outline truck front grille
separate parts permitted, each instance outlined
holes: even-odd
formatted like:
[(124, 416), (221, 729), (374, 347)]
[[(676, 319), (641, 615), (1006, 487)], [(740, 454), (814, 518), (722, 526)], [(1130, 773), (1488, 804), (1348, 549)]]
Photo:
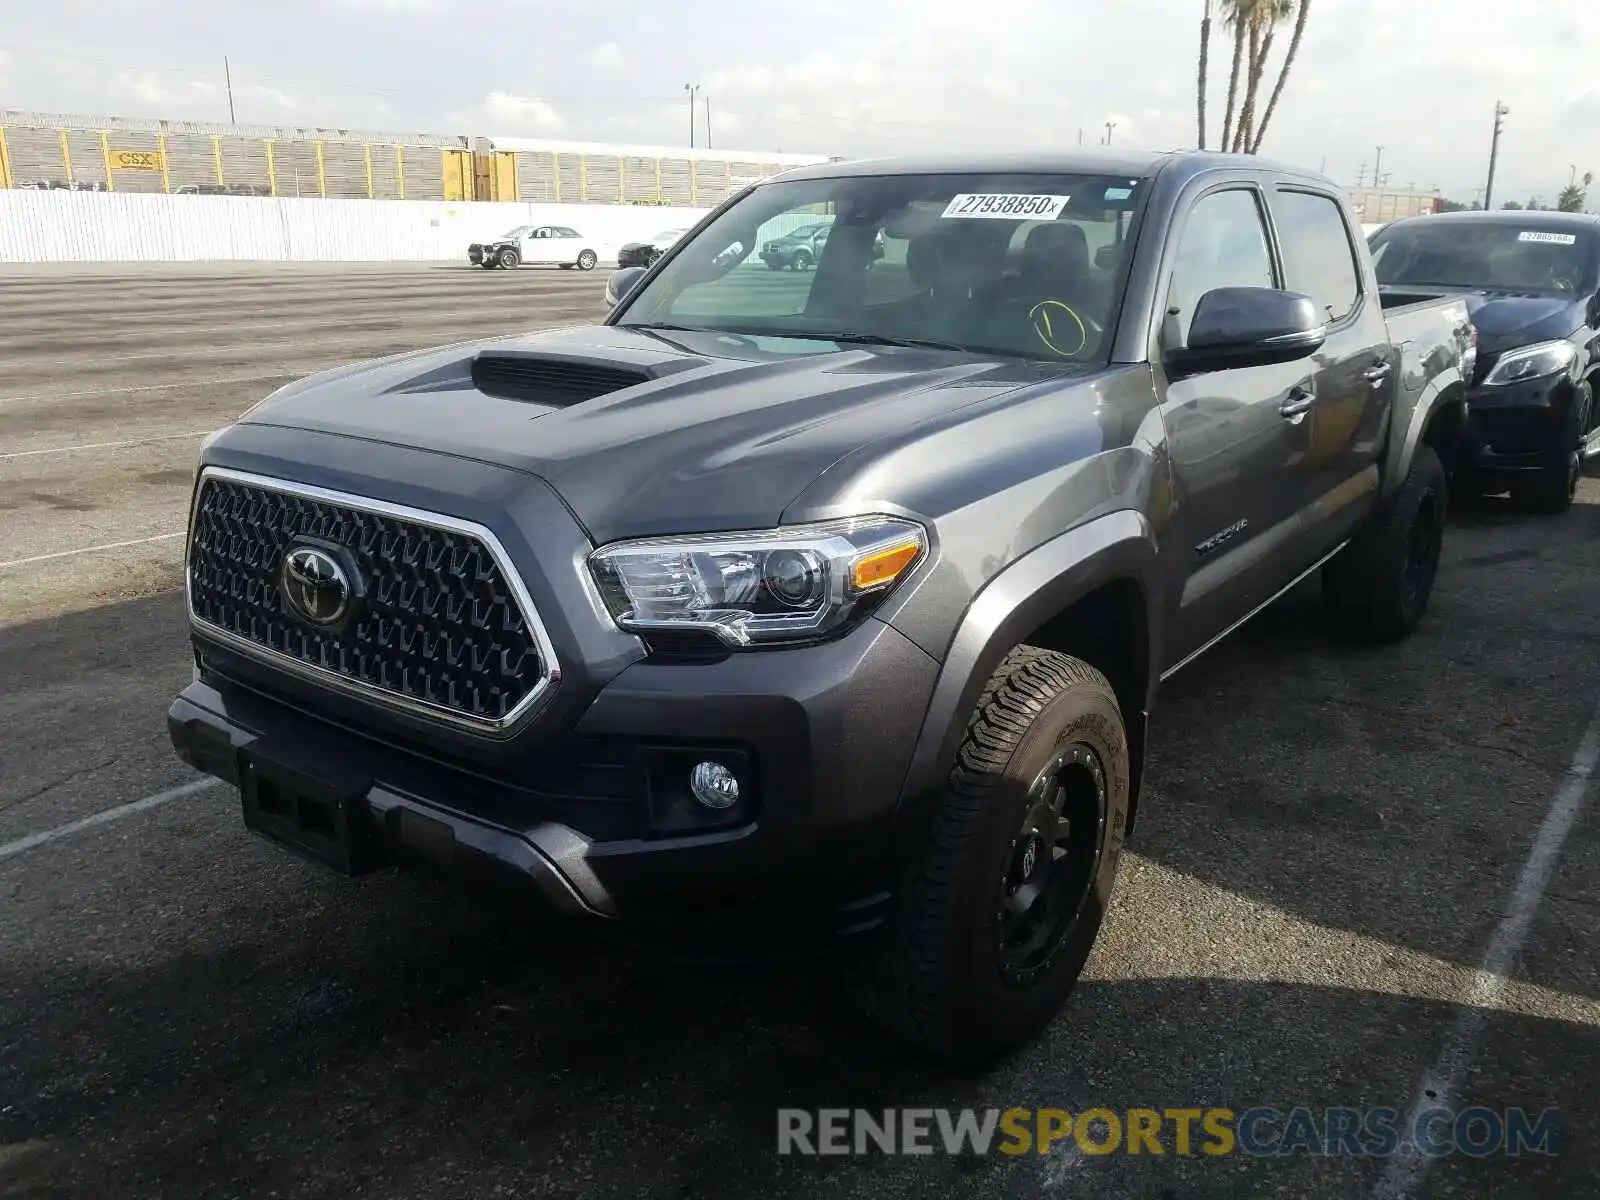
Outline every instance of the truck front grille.
[[(490, 732), (504, 730), (526, 712), (554, 675), (548, 645), (524, 590), (487, 531), (466, 522), (239, 473), (209, 469), (201, 475), (190, 538), (188, 576), (190, 615), (198, 627), (249, 654), (405, 709)], [(349, 566), (355, 598), (347, 619), (328, 627), (307, 620), (286, 598), (283, 582), (284, 557), (300, 544), (324, 549)]]

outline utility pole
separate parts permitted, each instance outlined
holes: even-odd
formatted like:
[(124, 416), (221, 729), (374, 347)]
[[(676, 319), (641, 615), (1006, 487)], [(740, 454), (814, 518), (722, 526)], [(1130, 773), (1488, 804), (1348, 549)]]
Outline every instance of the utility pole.
[(233, 94), (231, 84), (231, 71), (228, 58), (225, 54), (224, 59), (225, 81), (230, 117), (230, 124), (236, 125)]
[(1105, 126), (1106, 132), (1105, 145), (1109, 147), (1112, 141), (1112, 136), (1116, 123), (1112, 121), (1108, 121)]
[(1373, 187), (1382, 187), (1381, 163), (1381, 159), (1384, 148), (1383, 144), (1376, 147), (1376, 156), (1373, 171)]
[(1487, 179), (1484, 191), (1484, 207), (1486, 211), (1492, 207), (1492, 196), (1499, 143), (1503, 127), (1503, 119), (1510, 112), (1506, 105), (1497, 100), (1494, 112), (1494, 120)]
[(705, 122), (705, 147), (709, 150), (712, 146), (711, 121), (711, 106), (709, 97), (704, 100)]
[(1364, 161), (1358, 171), (1357, 187), (1361, 188), (1365, 186), (1366, 174), (1366, 167)]
[(689, 98), (689, 146), (692, 150), (695, 146), (696, 107), (695, 109), (696, 94), (699, 89), (699, 85), (685, 83), (684, 88)]

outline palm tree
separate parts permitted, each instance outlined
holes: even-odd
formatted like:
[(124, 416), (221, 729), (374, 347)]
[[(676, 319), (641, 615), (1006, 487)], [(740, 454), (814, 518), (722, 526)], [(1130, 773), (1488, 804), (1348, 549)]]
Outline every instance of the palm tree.
[(1254, 0), (1223, 0), (1225, 8), (1224, 27), (1233, 29), (1234, 43), (1224, 119), (1219, 149), (1229, 151), (1233, 138), (1233, 125), (1237, 90), (1244, 55), (1248, 9), (1253, 5)]
[(1209, 40), (1211, 28), (1211, 0), (1205, 0), (1204, 14), (1201, 26), (1197, 89), (1198, 147), (1202, 151), (1206, 149), (1207, 134), (1206, 127), (1206, 109), (1209, 56)]
[(1311, 5), (1311, 0), (1295, 0), (1296, 18), (1285, 59), (1280, 69), (1253, 143), (1250, 148), (1251, 153), (1259, 153), (1262, 142), (1283, 90), (1285, 82), (1294, 63), (1301, 43)]
[(1235, 143), (1232, 148), (1236, 152), (1253, 152), (1255, 139), (1256, 102), (1278, 23), (1289, 15), (1294, 0), (1249, 0), (1245, 16), (1249, 29), (1249, 55), (1244, 99), (1235, 131)]

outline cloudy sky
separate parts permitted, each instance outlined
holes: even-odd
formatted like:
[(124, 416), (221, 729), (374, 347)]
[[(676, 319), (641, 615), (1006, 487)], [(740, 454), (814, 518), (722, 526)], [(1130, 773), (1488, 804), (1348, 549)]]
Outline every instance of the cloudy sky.
[[(1111, 120), (1115, 143), (1167, 148), (1195, 144), (1195, 65), (1202, 0), (829, 0), (772, 4), (735, 0), (447, 0), (53, 0), (12, 6), (0, 30), (0, 108), (227, 120), (221, 58), (229, 55), (240, 122), (686, 144), (689, 82), (711, 103), (713, 146), (859, 155), (931, 148), (1070, 147), (1099, 141)], [(1263, 151), (1354, 182), (1379, 154), (1390, 185), (1436, 186), (1466, 202), (1483, 186), (1495, 100), (1509, 105), (1495, 195), (1552, 199), (1573, 170), (1600, 173), (1600, 29), (1574, 0), (1428, 0), (1400, 6), (1375, 0), (1313, 0), (1308, 32)], [(1212, 122), (1220, 121), (1230, 44), (1214, 34)]]

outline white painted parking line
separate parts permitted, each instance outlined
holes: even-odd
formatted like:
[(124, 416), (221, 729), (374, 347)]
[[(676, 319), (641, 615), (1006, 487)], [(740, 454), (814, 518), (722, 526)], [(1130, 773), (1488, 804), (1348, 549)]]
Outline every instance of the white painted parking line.
[[(1564, 843), (1583, 806), (1600, 759), (1600, 715), (1597, 711), (1579, 746), (1535, 838), (1506, 910), (1459, 1005), (1458, 1016), (1446, 1035), (1434, 1065), (1421, 1076), (1405, 1129), (1415, 1129), (1422, 1114), (1431, 1107), (1451, 1107), (1462, 1079), (1477, 1051), (1488, 1013), (1498, 1007), (1507, 988), (1506, 974), (1515, 965)], [(1434, 1159), (1415, 1152), (1395, 1159), (1373, 1193), (1375, 1200), (1407, 1200), (1419, 1196)]]
[(106, 810), (67, 824), (0, 845), (0, 862), (51, 842), (196, 794), (219, 785), (221, 780), (207, 777), (122, 805)]
[(98, 545), (5, 561), (0, 561), (0, 570), (4, 569), (71, 557), (82, 554), (100, 552), (170, 540), (186, 536), (185, 532), (181, 531), (113, 543)]
[(84, 443), (45, 449), (0, 453), (0, 460), (5, 460), (67, 453), (79, 451), (116, 448), (175, 440), (203, 437), (214, 431), (206, 430), (167, 435), (161, 435), (139, 438), (91, 443)]

